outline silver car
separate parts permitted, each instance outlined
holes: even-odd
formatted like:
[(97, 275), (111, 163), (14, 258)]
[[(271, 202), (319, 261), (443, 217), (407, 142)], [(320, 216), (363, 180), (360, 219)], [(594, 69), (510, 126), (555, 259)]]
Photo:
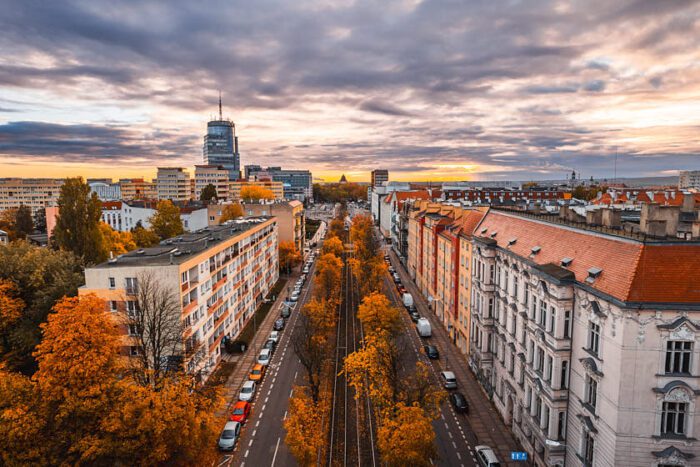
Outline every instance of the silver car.
[(455, 389), (458, 387), (456, 378), (453, 372), (449, 371), (440, 371), (440, 379), (442, 384), (445, 389)]
[(240, 422), (230, 421), (226, 423), (226, 424), (221, 434), (218, 442), (218, 446), (220, 450), (227, 451), (231, 451), (234, 449), (236, 442), (239, 438), (241, 425)]
[(239, 400), (251, 402), (255, 394), (256, 384), (254, 381), (249, 380), (244, 383), (239, 394)]

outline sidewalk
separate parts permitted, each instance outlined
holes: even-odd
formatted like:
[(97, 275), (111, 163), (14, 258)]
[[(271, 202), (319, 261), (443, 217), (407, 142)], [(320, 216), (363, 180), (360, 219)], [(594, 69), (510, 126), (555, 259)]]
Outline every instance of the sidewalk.
[(394, 267), (401, 277), (403, 285), (412, 296), (420, 315), (430, 319), (433, 329), (433, 336), (439, 336), (442, 345), (449, 345), (452, 354), (458, 357), (449, 359), (450, 369), (456, 375), (470, 406), (469, 424), (477, 439), (477, 444), (484, 444), (492, 447), (497, 453), (503, 465), (512, 465), (525, 466), (530, 464), (526, 462), (510, 462), (510, 452), (515, 451), (523, 451), (497, 411), (468, 365), (467, 358), (452, 342), (447, 335), (447, 331), (439, 324), (439, 320), (428, 306), (427, 301), (420, 292), (393, 249), (387, 248)]
[[(261, 348), (264, 344), (273, 328), (274, 323), (280, 316), (282, 303), (286, 297), (286, 288), (294, 283), (300, 275), (300, 271), (294, 271), (287, 279), (285, 284), (262, 323), (258, 323), (257, 330), (248, 348), (242, 354), (230, 355), (226, 355), (222, 358), (236, 363), (235, 369), (229, 377), (224, 385), (224, 397), (227, 403), (219, 409), (216, 414), (217, 417), (222, 417), (228, 414), (235, 403), (238, 399), (238, 394), (242, 385), (247, 379)], [(280, 280), (285, 280), (281, 276)]]

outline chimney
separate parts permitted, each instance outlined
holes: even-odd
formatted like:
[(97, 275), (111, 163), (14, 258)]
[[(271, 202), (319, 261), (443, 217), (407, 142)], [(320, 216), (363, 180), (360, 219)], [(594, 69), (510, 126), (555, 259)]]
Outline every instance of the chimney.
[(616, 209), (609, 208), (601, 209), (602, 213), (602, 225), (606, 227), (612, 228), (616, 228), (616, 229), (621, 227), (621, 211)]
[(599, 209), (594, 210), (586, 211), (586, 224), (588, 225), (597, 226), (602, 225), (602, 211), (603, 210)]
[(683, 196), (683, 200), (681, 210), (683, 212), (693, 212), (695, 208), (695, 198), (693, 193), (687, 193), (685, 192), (681, 195)]
[(647, 229), (645, 233), (649, 236), (658, 238), (662, 238), (666, 237), (667, 222), (664, 220), (651, 220), (647, 222)]
[(569, 206), (565, 205), (564, 205), (560, 207), (559, 211), (559, 215), (560, 219), (566, 220), (568, 216)]
[(691, 233), (693, 239), (700, 239), (700, 220), (696, 221), (692, 222)]
[(640, 230), (648, 235), (657, 236), (651, 232), (658, 233), (658, 225), (651, 226), (651, 223), (664, 221), (665, 235), (675, 237), (677, 233), (681, 209), (680, 206), (661, 206), (657, 203), (642, 204), (640, 220)]

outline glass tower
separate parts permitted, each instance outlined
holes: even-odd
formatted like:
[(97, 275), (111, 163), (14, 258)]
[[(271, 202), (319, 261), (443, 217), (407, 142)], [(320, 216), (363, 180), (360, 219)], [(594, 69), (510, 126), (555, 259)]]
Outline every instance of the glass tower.
[(222, 113), (221, 98), (219, 98), (219, 116), (218, 120), (209, 121), (207, 125), (207, 133), (204, 137), (203, 154), (203, 160), (205, 164), (222, 166), (228, 170), (230, 180), (238, 180), (240, 177), (240, 157), (238, 147), (238, 138), (235, 131), (235, 123), (228, 119), (223, 119)]

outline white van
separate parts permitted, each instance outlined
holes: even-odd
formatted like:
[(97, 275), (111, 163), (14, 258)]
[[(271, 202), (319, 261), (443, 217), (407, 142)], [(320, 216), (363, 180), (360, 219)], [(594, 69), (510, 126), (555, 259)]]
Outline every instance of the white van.
[(420, 337), (431, 337), (431, 326), (429, 321), (425, 318), (419, 318), (416, 324), (416, 328), (418, 333)]
[(408, 308), (414, 304), (414, 302), (411, 294), (409, 293), (404, 293), (403, 296), (403, 303), (406, 308)]

